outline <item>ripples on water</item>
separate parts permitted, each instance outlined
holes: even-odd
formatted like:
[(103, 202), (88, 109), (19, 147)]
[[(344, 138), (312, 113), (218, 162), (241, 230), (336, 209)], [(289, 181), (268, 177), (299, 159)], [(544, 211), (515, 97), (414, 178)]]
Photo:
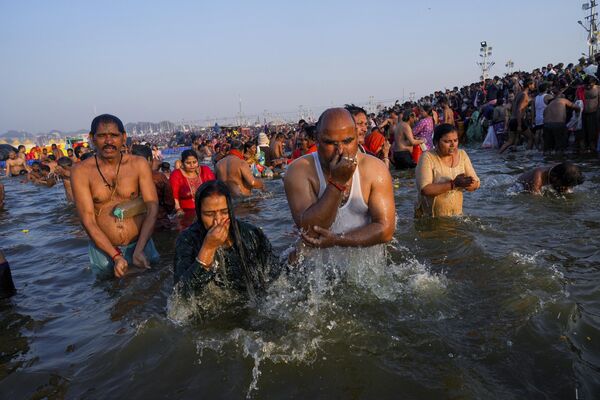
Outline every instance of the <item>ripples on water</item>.
[[(349, 260), (341, 265), (304, 263), (290, 274), (281, 276), (255, 305), (249, 305), (238, 294), (212, 285), (200, 296), (186, 303), (171, 293), (174, 233), (159, 233), (155, 238), (163, 261), (150, 272), (114, 282), (96, 282), (87, 262), (87, 239), (59, 187), (46, 189), (4, 179), (7, 190), (7, 210), (0, 213), (0, 244), (11, 263), (19, 295), (0, 302), (0, 398), (244, 398), (336, 398), (479, 399), (568, 398), (593, 399), (600, 393), (600, 293), (600, 230), (599, 205), (600, 169), (596, 158), (580, 159), (587, 181), (570, 195), (529, 196), (510, 189), (522, 171), (551, 160), (532, 153), (514, 153), (503, 158), (482, 150), (469, 151), (483, 186), (479, 191), (465, 195), (465, 218), (413, 221), (414, 177), (410, 172), (394, 173), (398, 216), (397, 233), (382, 257), (381, 249), (344, 251), (339, 258)], [(272, 194), (238, 204), (238, 215), (264, 229), (277, 251), (284, 253), (296, 239), (280, 179), (266, 183)]]

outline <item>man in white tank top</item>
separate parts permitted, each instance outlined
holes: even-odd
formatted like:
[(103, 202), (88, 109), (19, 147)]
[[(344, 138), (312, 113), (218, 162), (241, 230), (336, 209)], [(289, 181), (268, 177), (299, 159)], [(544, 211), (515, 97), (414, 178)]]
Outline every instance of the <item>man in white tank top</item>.
[(317, 132), (318, 151), (297, 159), (288, 167), (284, 181), (284, 185), (288, 202), (295, 223), (302, 231), (302, 238), (307, 245), (322, 248), (337, 246), (352, 247), (372, 246), (390, 241), (395, 230), (395, 208), (391, 175), (383, 162), (375, 157), (365, 154), (358, 153), (358, 138), (356, 126), (351, 114), (343, 108), (333, 108), (325, 111), (318, 120)]

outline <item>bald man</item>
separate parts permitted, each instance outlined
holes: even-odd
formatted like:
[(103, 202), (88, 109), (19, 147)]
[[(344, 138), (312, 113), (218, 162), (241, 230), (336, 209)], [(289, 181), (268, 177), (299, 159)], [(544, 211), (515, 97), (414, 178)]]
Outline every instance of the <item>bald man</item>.
[(291, 213), (296, 224), (302, 231), (302, 238), (307, 245), (322, 248), (337, 246), (350, 247), (358, 247), (371, 246), (390, 241), (395, 230), (395, 208), (391, 177), (388, 169), (382, 161), (367, 154), (358, 153), (358, 134), (356, 125), (351, 114), (343, 108), (333, 108), (325, 111), (319, 119), (317, 127), (318, 151), (299, 158), (289, 166), (284, 179), (284, 186)]

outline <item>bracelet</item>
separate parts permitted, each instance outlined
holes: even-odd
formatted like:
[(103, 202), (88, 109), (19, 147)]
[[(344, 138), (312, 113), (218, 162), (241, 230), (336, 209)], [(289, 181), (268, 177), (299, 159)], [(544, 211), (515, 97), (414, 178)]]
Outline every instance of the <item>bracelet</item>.
[(334, 182), (334, 181), (330, 179), (329, 178), (328, 183), (332, 185), (339, 191), (343, 193), (344, 192), (347, 190), (347, 186), (345, 185), (341, 185)]
[(116, 257), (122, 256), (120, 257), (124, 256), (123, 255), (120, 249), (119, 248), (115, 248), (116, 252), (115, 255), (112, 256), (112, 260), (114, 261)]
[(206, 271), (210, 271), (212, 270), (209, 265), (208, 265), (201, 260), (200, 260), (198, 256), (196, 256), (195, 259), (195, 261), (203, 267)]

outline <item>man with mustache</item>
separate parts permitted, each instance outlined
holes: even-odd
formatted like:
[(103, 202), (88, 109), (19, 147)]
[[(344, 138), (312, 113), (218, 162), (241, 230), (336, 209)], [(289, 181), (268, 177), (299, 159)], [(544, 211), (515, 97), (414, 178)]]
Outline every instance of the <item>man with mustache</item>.
[(289, 166), (284, 179), (284, 185), (289, 206), (296, 224), (302, 231), (302, 238), (307, 245), (322, 248), (338, 246), (347, 247), (366, 247), (390, 241), (395, 230), (395, 208), (391, 176), (385, 164), (376, 157), (358, 152), (358, 132), (356, 123), (349, 111), (342, 108), (333, 108), (325, 111), (320, 117), (317, 126), (317, 136), (318, 148), (316, 153), (307, 154), (296, 160)]
[[(157, 193), (152, 178), (152, 172), (148, 163), (143, 158), (123, 153), (123, 148), (127, 139), (125, 129), (120, 119), (112, 115), (106, 114), (97, 117), (92, 121), (89, 139), (96, 149), (96, 154), (72, 167), (71, 180), (74, 200), (83, 225), (90, 238), (89, 255), (93, 270), (100, 277), (114, 276), (119, 278), (125, 275), (132, 264), (138, 267), (149, 268), (151, 262), (157, 261), (159, 256), (151, 238), (157, 215), (158, 205)], [(114, 208), (128, 209), (127, 204), (133, 205), (132, 201), (145, 205), (145, 210), (119, 214)]]

